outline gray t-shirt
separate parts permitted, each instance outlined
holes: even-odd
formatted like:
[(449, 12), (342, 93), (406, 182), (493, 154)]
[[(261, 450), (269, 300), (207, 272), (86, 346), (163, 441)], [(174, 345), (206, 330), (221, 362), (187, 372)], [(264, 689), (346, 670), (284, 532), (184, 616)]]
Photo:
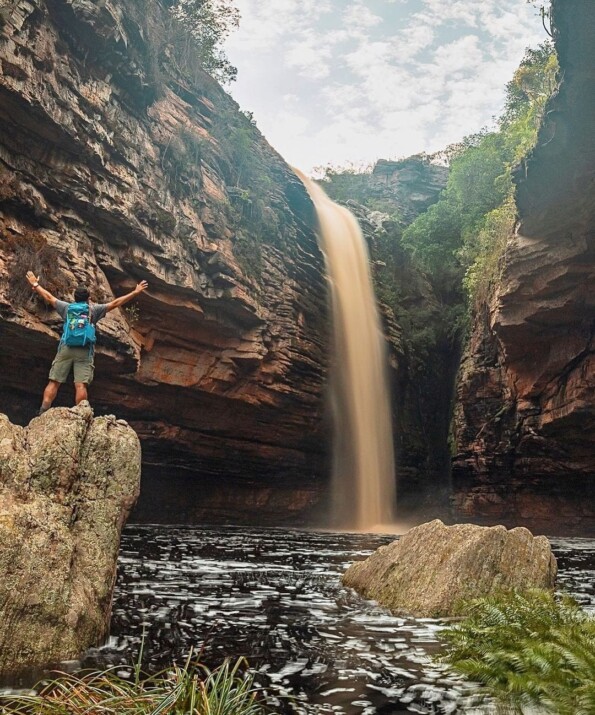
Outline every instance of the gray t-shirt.
[[(92, 303), (90, 306), (90, 319), (92, 324), (95, 324), (105, 316), (107, 312), (107, 308), (108, 304), (96, 304)], [(60, 300), (56, 300), (55, 309), (64, 320), (67, 318), (67, 310), (70, 303)]]

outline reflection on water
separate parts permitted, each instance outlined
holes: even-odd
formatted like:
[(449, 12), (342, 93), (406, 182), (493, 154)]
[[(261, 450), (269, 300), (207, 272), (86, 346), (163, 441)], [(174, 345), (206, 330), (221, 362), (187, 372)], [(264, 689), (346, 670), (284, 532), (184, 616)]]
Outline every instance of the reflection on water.
[[(437, 632), (444, 623), (428, 619), (400, 619), (341, 586), (340, 575), (353, 560), (361, 559), (394, 537), (378, 535), (323, 533), (256, 529), (132, 526), (124, 530), (110, 641), (102, 648), (89, 651), (85, 664), (94, 666), (135, 661), (145, 631), (144, 666), (155, 671), (185, 657), (192, 647), (208, 665), (217, 665), (227, 656), (246, 656), (259, 681), (279, 697), (273, 708), (280, 713), (367, 715), (409, 713), (482, 715), (493, 712), (489, 704), (480, 705), (479, 691), (434, 663), (430, 656), (438, 651)], [(595, 542), (589, 539), (552, 540), (561, 566), (560, 583), (581, 601), (595, 608)]]

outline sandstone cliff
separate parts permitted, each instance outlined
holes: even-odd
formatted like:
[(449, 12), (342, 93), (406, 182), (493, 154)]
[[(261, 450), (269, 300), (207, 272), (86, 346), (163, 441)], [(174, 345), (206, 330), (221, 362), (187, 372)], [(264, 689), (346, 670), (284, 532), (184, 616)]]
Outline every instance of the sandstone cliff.
[(14, 425), (4, 415), (0, 415), (0, 600), (0, 676), (13, 675), (21, 671), (77, 657), (90, 646), (99, 644), (108, 632), (121, 529), (139, 493), (140, 473), (140, 447), (138, 438), (126, 423), (111, 417), (94, 418), (87, 402), (75, 408), (52, 410), (33, 420), (27, 429)]
[(399, 213), (404, 224), (412, 223), (418, 215), (427, 210), (431, 205), (437, 201), (441, 191), (445, 188), (448, 176), (448, 168), (431, 162), (428, 157), (417, 155), (399, 161), (379, 160), (373, 168), (371, 179), (371, 193), (377, 198), (388, 199)]
[(595, 74), (595, 4), (587, 0), (553, 0), (552, 15), (561, 72), (560, 89), (550, 102), (535, 150), (516, 174), (519, 225), (507, 249), (503, 279), (492, 301), (478, 317), (460, 375), (455, 420), (457, 451), (453, 472), (456, 516), (534, 525), (549, 533), (568, 532), (595, 533), (595, 349), (593, 338), (595, 307), (595, 198), (593, 192), (595, 177)]
[[(30, 296), (20, 277), (28, 267), (41, 272), (42, 283), (57, 295), (68, 297), (77, 282), (89, 282), (95, 302), (126, 292), (140, 279), (147, 279), (151, 289), (128, 311), (114, 311), (102, 324), (91, 399), (96, 409), (124, 416), (142, 437), (146, 482), (138, 516), (152, 520), (223, 518), (233, 509), (236, 520), (266, 511), (278, 520), (307, 512), (319, 492), (326, 440), (321, 437), (322, 390), (326, 349), (326, 285), (315, 236), (313, 209), (300, 182), (226, 93), (196, 65), (185, 35), (158, 1), (12, 0), (0, 9), (0, 388), (2, 410), (24, 424), (35, 412), (61, 328), (56, 316)], [(72, 404), (65, 387), (61, 404)]]

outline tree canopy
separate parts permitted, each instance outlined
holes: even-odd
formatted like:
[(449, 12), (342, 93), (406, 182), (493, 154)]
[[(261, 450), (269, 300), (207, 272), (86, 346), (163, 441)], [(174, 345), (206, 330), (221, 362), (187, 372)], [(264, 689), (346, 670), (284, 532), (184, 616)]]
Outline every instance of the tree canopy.
[(195, 41), (199, 59), (204, 69), (217, 79), (225, 83), (235, 80), (238, 70), (230, 63), (221, 46), (222, 43), (233, 29), (238, 27), (240, 17), (238, 9), (234, 6), (234, 0), (176, 0), (171, 9), (174, 16), (188, 31)]
[[(467, 138), (453, 149), (447, 186), (438, 202), (406, 229), (403, 235), (403, 244), (438, 287), (445, 280), (449, 285), (456, 276), (472, 295), (480, 282), (494, 280), (492, 272), (498, 264), (491, 253), (502, 250), (506, 238), (512, 230), (515, 218), (513, 195), (512, 169), (534, 146), (547, 99), (556, 85), (557, 60), (552, 44), (546, 41), (536, 49), (528, 49), (513, 78), (507, 85), (505, 109), (496, 130), (482, 132)], [(497, 228), (505, 236), (495, 236)]]

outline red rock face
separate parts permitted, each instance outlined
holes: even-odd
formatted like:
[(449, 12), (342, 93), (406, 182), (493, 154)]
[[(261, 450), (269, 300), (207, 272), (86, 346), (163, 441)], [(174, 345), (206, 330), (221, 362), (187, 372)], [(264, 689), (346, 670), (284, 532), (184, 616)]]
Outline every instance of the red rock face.
[(550, 103), (536, 149), (516, 177), (520, 223), (507, 251), (504, 278), (492, 305), (478, 319), (461, 373), (456, 421), (458, 453), (454, 467), (455, 505), (459, 516), (511, 523), (535, 524), (545, 532), (595, 533), (595, 346), (593, 341), (595, 308), (595, 134), (592, 127), (595, 116), (595, 43), (595, 4), (580, 0), (554, 1), (553, 18), (562, 76), (560, 90)]
[[(160, 481), (175, 475), (179, 491), (202, 506), (186, 511), (203, 519), (212, 506), (221, 515), (239, 511), (235, 518), (302, 520), (319, 497), (325, 472), (326, 434), (321, 426), (327, 333), (325, 268), (315, 240), (313, 208), (301, 183), (216, 82), (190, 64), (181, 68), (170, 19), (158, 3), (106, 2), (99, 5), (82, 0), (21, 0), (1, 10), (0, 35), (0, 410), (25, 423), (36, 411), (61, 328), (58, 317), (30, 296), (22, 277), (29, 266), (41, 274), (41, 283), (59, 297), (70, 299), (76, 283), (87, 282), (97, 303), (129, 291), (139, 279), (147, 279), (151, 287), (128, 311), (115, 310), (101, 323), (91, 400), (98, 412), (113, 412), (129, 420), (143, 442), (144, 470), (156, 490), (142, 493), (137, 515), (175, 517), (159, 497)], [(225, 477), (245, 496), (252, 485), (259, 497), (249, 502), (229, 493)], [(66, 386), (59, 401), (71, 404), (71, 387)], [(248, 167), (239, 171), (237, 157), (241, 150)], [(278, 483), (282, 497), (272, 494)]]

